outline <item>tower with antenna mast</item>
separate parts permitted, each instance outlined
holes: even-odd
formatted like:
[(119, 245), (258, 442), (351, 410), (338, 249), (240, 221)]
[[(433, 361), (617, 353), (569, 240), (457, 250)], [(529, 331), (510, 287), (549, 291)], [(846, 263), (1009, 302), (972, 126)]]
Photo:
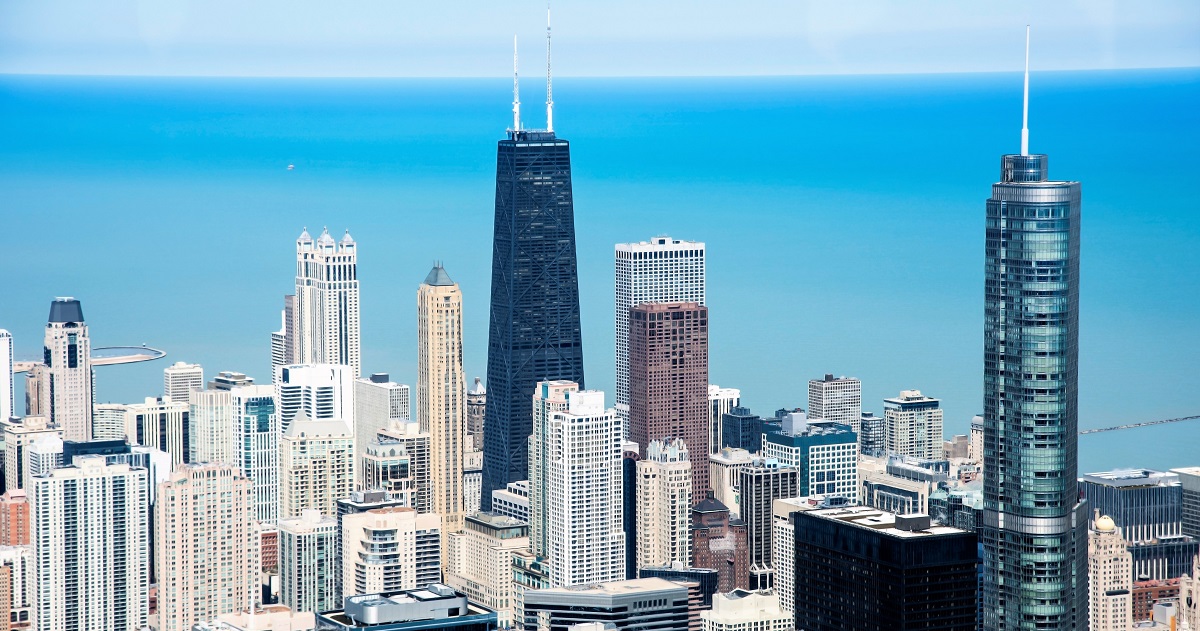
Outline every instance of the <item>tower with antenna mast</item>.
[(989, 631), (1083, 630), (1089, 626), (1087, 580), (1088, 510), (1077, 489), (1079, 265), (1081, 190), (1079, 182), (1049, 180), (1047, 155), (1028, 152), (1029, 30), (1027, 26), (1021, 153), (1002, 156), (1002, 174), (986, 204), (985, 252), (983, 513), (977, 529), (983, 546), (982, 629)]

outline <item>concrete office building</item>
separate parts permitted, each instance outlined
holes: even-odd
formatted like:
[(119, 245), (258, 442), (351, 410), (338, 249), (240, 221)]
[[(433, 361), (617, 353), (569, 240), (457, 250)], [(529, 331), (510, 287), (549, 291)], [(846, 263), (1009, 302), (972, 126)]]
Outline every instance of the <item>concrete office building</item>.
[[(687, 445), (689, 453), (698, 454), (710, 453), (710, 408), (707, 396), (708, 382), (708, 309), (697, 302), (649, 303), (630, 308), (630, 440), (639, 443), (644, 457), (650, 441), (680, 437)], [(692, 468), (693, 503), (703, 500), (709, 487), (709, 470), (702, 466)]]
[(642, 631), (687, 631), (689, 619), (689, 593), (686, 585), (657, 578), (644, 578), (567, 587), (525, 591), (523, 604), (524, 616), (522, 628), (526, 631), (540, 631), (544, 629), (568, 629), (574, 624), (592, 622), (611, 624), (613, 630), (635, 629)]
[(508, 484), (505, 489), (500, 489), (492, 492), (492, 512), (499, 515), (509, 516), (527, 523), (531, 522), (529, 481), (516, 481)]
[(280, 438), (280, 519), (298, 517), (306, 509), (315, 509), (326, 515), (335, 515), (337, 500), (349, 496), (354, 489), (353, 435), (341, 420), (311, 420), (302, 410)]
[(1118, 528), (1110, 517), (1098, 515), (1089, 533), (1088, 567), (1089, 571), (1089, 610), (1091, 631), (1127, 631), (1132, 625), (1132, 557)]
[(860, 431), (860, 424), (862, 412), (861, 399), (861, 383), (860, 379), (843, 376), (836, 378), (831, 374), (825, 374), (822, 379), (813, 379), (808, 382), (808, 416), (813, 419), (819, 419), (849, 425), (857, 435)]
[(666, 441), (654, 440), (648, 445), (646, 458), (636, 463), (636, 541), (627, 540), (627, 544), (636, 546), (636, 564), (637, 568), (670, 566), (675, 563), (688, 564), (691, 560), (690, 522), (692, 467), (686, 445), (682, 440), (671, 439)]
[[(546, 430), (547, 455), (545, 480), (547, 485), (546, 522), (553, 525), (546, 537), (551, 586), (561, 587), (619, 580), (625, 576), (624, 563), (627, 543), (624, 539), (622, 489), (622, 434), (620, 421), (613, 410), (604, 408), (604, 393), (599, 391), (575, 391), (567, 393), (567, 411), (551, 413)], [(588, 498), (588, 502), (580, 502), (578, 498)]]
[(332, 516), (325, 516), (314, 510), (305, 510), (300, 517), (280, 520), (278, 526), (279, 569), (280, 581), (280, 602), (296, 612), (323, 612), (338, 608), (343, 603), (339, 589), (341, 568), (338, 553), (340, 533), (337, 519)]
[(441, 581), (441, 517), (435, 513), (418, 513), (411, 508), (392, 507), (372, 509), (364, 512), (343, 515), (341, 519), (342, 593), (343, 597), (361, 594), (390, 593), (427, 586)]
[(799, 474), (799, 484), (798, 495), (835, 495), (855, 499), (859, 492), (857, 467), (858, 463), (858, 449), (857, 436), (849, 426), (828, 421), (810, 421), (803, 412), (791, 412), (784, 415), (782, 431), (769, 433), (764, 436), (762, 454), (764, 458), (774, 459), (780, 466), (794, 468)]
[(753, 592), (742, 590), (736, 590), (714, 596), (712, 609), (701, 613), (703, 624), (703, 631), (793, 631), (793, 615), (780, 607), (778, 595), (773, 593)]
[(281, 432), (286, 432), (295, 416), (302, 410), (311, 420), (338, 420), (350, 427), (354, 419), (353, 384), (353, 373), (345, 366), (326, 364), (292, 365), (279, 367), (274, 378), (275, 397)]
[(740, 491), (740, 469), (751, 464), (753, 456), (750, 452), (744, 449), (726, 447), (709, 457), (710, 481), (715, 498), (730, 509), (733, 515), (737, 517), (740, 507), (739, 495)]
[(63, 428), (65, 440), (89, 441), (92, 435), (92, 407), (94, 403), (93, 375), (90, 338), (79, 300), (72, 298), (56, 298), (52, 303), (44, 338), (44, 360), (45, 370), (39, 373), (44, 379), (40, 392), (39, 411), (49, 417), (49, 422)]
[(5, 490), (10, 491), (22, 488), (28, 477), (27, 470), (28, 456), (26, 452), (29, 446), (43, 436), (52, 435), (61, 439), (64, 434), (63, 428), (50, 424), (48, 417), (28, 416), (23, 418), (15, 418), (5, 422), (0, 422), (4, 429), (4, 443), (5, 451), (4, 474)]
[[(464, 515), (463, 482), (466, 413), (465, 404), (466, 383), (462, 363), (462, 323), (463, 301), (459, 287), (439, 264), (432, 269), (417, 291), (418, 325), (417, 419), (422, 431), (429, 433), (431, 440), (431, 510), (443, 517), (442, 536), (461, 530)], [(449, 548), (443, 540), (443, 551)]]
[(93, 427), (92, 440), (134, 440), (126, 435), (126, 425), (125, 421), (129, 406), (121, 404), (104, 403), (93, 405)]
[(354, 380), (354, 417), (355, 453), (360, 456), (368, 444), (375, 438), (379, 431), (391, 427), (393, 423), (404, 424), (411, 421), (410, 392), (409, 386), (391, 381), (388, 373), (375, 373), (367, 377)]
[(723, 418), (735, 408), (740, 406), (740, 390), (733, 388), (723, 388), (717, 385), (709, 384), (708, 393), (710, 408), (710, 453), (714, 454), (720, 451), (723, 434)]
[(926, 515), (895, 515), (865, 507), (845, 507), (792, 512), (795, 542), (795, 627), (815, 631), (840, 631), (845, 629), (970, 631), (975, 629), (978, 603), (977, 580), (977, 540), (974, 533), (932, 524)]
[(337, 243), (325, 229), (315, 242), (305, 229), (296, 242), (297, 273), (294, 304), (295, 318), (294, 362), (298, 364), (334, 364), (347, 366), (351, 379), (360, 376), (359, 285), (357, 274), (357, 247), (348, 230)]
[(441, 584), (434, 583), (421, 588), (392, 592), (347, 597), (342, 608), (317, 615), (317, 631), (431, 631), (435, 629), (445, 631), (494, 631), (498, 628), (496, 613), (469, 600), (467, 596)]
[(171, 455), (173, 467), (191, 461), (191, 442), (192, 436), (190, 406), (187, 400), (181, 402), (167, 401), (160, 397), (147, 397), (142, 404), (130, 404), (125, 417), (126, 433), (132, 441), (139, 445), (166, 452)]
[(179, 361), (164, 369), (164, 381), (163, 396), (174, 402), (188, 402), (191, 390), (203, 390), (204, 384), (203, 367), (199, 364), (191, 364)]
[(529, 546), (528, 525), (524, 522), (508, 516), (491, 513), (477, 513), (465, 517), (465, 530), (448, 536), (449, 548), (448, 563), (445, 569), (445, 583), (452, 588), (467, 595), (472, 601), (496, 612), (499, 625), (507, 629), (513, 621), (513, 589), (512, 568), (514, 553)]
[(750, 579), (749, 558), (746, 524), (740, 519), (731, 517), (729, 508), (711, 496), (693, 507), (691, 528), (692, 554), (691, 567), (712, 569), (718, 573), (718, 590), (722, 592), (748, 588)]
[(941, 459), (943, 455), (944, 438), (943, 431), (943, 412), (940, 408), (940, 400), (923, 395), (919, 390), (905, 390), (897, 398), (884, 399), (884, 414), (886, 430), (885, 447), (888, 453), (927, 459)]
[(800, 494), (800, 473), (798, 469), (781, 465), (776, 459), (755, 459), (751, 466), (741, 469), (741, 504), (740, 517), (746, 523), (749, 557), (750, 589), (762, 590), (773, 586), (772, 542), (773, 504), (776, 499), (794, 497)]
[(35, 617), (40, 630), (103, 629), (107, 631), (141, 631), (148, 623), (149, 558), (147, 471), (122, 464), (107, 465), (102, 456), (78, 458), (75, 465), (58, 469), (45, 476), (35, 478), (30, 493), (33, 517), (32, 532), (37, 533), (34, 548), (37, 589)]
[(258, 574), (260, 566), (259, 527), (254, 517), (253, 484), (230, 464), (186, 464), (176, 467), (168, 482), (159, 486), (154, 519), (154, 551), (158, 580), (158, 599), (157, 628), (161, 631), (190, 631), (193, 624), (253, 607), (260, 602)]
[(631, 308), (646, 303), (692, 302), (704, 306), (706, 298), (705, 243), (677, 240), (665, 235), (638, 243), (616, 244), (615, 249), (615, 292), (614, 313), (616, 356), (616, 412), (626, 426), (630, 427), (630, 326), (629, 316)]

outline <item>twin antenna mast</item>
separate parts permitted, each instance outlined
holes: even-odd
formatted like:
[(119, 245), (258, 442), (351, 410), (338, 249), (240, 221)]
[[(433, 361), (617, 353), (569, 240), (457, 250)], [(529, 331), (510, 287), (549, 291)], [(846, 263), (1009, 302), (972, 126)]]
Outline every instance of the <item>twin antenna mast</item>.
[[(546, 54), (546, 131), (553, 132), (553, 109), (552, 86), (551, 40), (550, 6), (549, 1), (547, 5)], [(514, 81), (513, 90), (514, 94), (513, 107), (513, 131), (521, 131), (518, 62), (517, 38), (514, 34)]]

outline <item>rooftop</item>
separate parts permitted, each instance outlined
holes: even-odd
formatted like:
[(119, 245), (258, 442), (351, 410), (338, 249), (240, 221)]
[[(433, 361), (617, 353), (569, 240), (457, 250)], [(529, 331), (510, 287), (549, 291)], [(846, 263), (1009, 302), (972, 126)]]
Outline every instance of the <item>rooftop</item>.
[(1181, 483), (1177, 474), (1172, 472), (1165, 472), (1148, 469), (1120, 469), (1107, 472), (1090, 473), (1081, 476), (1080, 480), (1113, 487), (1177, 486)]
[(434, 266), (424, 280), (423, 284), (431, 286), (452, 286), (455, 284), (440, 263)]
[(52, 301), (48, 322), (53, 323), (84, 322), (84, 317), (82, 311), (80, 301), (71, 297), (59, 297)]
[(965, 530), (932, 523), (928, 515), (918, 514), (901, 515), (863, 506), (855, 506), (812, 510), (804, 512), (805, 515), (845, 523), (856, 527), (879, 532), (893, 537), (905, 539), (943, 535), (954, 535), (966, 533)]

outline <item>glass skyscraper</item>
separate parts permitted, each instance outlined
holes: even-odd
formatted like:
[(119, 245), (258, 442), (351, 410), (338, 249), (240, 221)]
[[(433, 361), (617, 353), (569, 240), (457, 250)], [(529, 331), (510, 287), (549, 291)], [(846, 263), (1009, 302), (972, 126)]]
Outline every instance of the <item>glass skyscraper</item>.
[(569, 143), (549, 131), (512, 130), (498, 145), (487, 383), (488, 398), (484, 426), (483, 510), (490, 510), (491, 491), (505, 488), (508, 483), (528, 479), (527, 441), (532, 431), (532, 397), (537, 381), (570, 380), (583, 387), (584, 379)]
[(982, 605), (983, 628), (990, 631), (1086, 629), (1088, 624), (1087, 509), (1079, 495), (1077, 481), (1077, 382), (1079, 283), (1080, 183), (1048, 180), (1047, 155), (1003, 155), (1001, 181), (993, 185), (992, 197), (987, 201), (984, 336), (984, 506), (979, 531), (984, 550)]

